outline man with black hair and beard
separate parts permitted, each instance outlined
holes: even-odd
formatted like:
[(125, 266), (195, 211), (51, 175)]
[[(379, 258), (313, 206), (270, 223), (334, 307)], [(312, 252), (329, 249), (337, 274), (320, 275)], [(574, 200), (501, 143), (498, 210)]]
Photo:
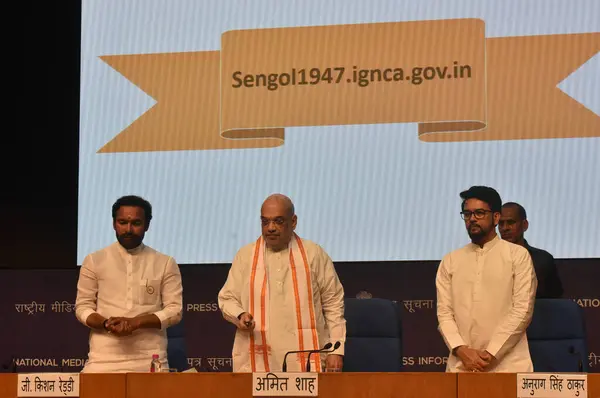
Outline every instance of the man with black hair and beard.
[(75, 313), (78, 320), (91, 329), (90, 334), (88, 360), (82, 372), (98, 373), (125, 372), (149, 372), (153, 354), (158, 354), (163, 367), (168, 367), (166, 328), (180, 322), (182, 315), (182, 287), (180, 269), (173, 258), (158, 252), (142, 243), (152, 217), (151, 203), (137, 196), (125, 196), (118, 199), (112, 207), (113, 226), (118, 241), (109, 246), (86, 256), (80, 270), (75, 308)]
[(524, 247), (500, 239), (495, 232), (500, 219), (502, 202), (500, 196), (492, 187), (474, 186), (460, 194), (462, 201), (461, 212), (471, 243), (446, 255), (440, 263), (436, 278), (437, 300), (437, 314), (440, 332), (450, 351), (446, 371), (451, 372), (532, 372), (533, 368), (528, 345), (526, 330), (532, 318), (537, 281), (530, 254)]

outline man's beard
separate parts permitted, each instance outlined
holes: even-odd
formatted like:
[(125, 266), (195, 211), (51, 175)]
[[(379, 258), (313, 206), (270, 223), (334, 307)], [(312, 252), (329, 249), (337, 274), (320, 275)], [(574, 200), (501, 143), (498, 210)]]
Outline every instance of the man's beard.
[[(467, 231), (472, 241), (477, 241), (481, 239), (487, 235), (488, 231), (486, 231), (478, 224), (473, 224), (469, 226)], [(474, 231), (473, 229), (472, 227), (474, 227)]]
[(138, 235), (129, 234), (125, 233), (127, 234), (117, 235), (117, 239), (121, 246), (128, 250), (129, 250), (133, 249), (137, 247), (142, 243), (143, 237), (137, 236)]

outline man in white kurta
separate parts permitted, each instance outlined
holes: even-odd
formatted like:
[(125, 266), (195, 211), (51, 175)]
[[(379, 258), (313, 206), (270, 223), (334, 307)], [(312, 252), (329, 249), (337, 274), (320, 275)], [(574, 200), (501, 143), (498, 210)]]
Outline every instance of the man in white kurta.
[(144, 209), (137, 203), (146, 204), (136, 197), (125, 197), (114, 203), (117, 207), (113, 214), (118, 241), (105, 248), (86, 256), (81, 268), (77, 289), (76, 308), (75, 312), (79, 321), (90, 328), (88, 360), (82, 372), (149, 372), (153, 353), (158, 355), (164, 367), (168, 367), (166, 328), (176, 324), (181, 320), (182, 306), (182, 286), (179, 268), (174, 259), (141, 243), (151, 216), (151, 208)]
[(526, 329), (531, 320), (537, 284), (536, 277), (530, 255), (525, 248), (500, 239), (494, 231), (500, 217), (501, 202), (498, 193), (486, 187), (473, 187), (460, 195), (463, 199), (463, 215), (472, 243), (445, 255), (439, 267), (436, 280), (437, 294), (437, 313), (440, 331), (450, 351), (446, 371), (455, 372), (467, 371), (478, 372), (533, 372), (526, 333)]
[[(284, 356), (287, 351), (320, 348), (326, 344), (340, 342), (339, 348), (328, 355), (311, 355), (311, 371), (337, 370), (341, 370), (346, 331), (344, 315), (344, 292), (331, 260), (325, 251), (318, 245), (308, 240), (301, 239), (293, 233), (296, 217), (290, 200), (282, 195), (273, 195), (266, 200), (262, 210), (263, 235), (255, 242), (244, 247), (236, 254), (226, 282), (218, 295), (219, 306), (225, 318), (238, 327), (235, 337), (232, 357), (234, 372), (278, 371), (282, 369)], [(290, 354), (287, 359), (287, 371), (306, 371), (307, 354)], [(260, 276), (260, 263), (264, 263), (264, 275)], [(307, 280), (307, 268), (309, 272), (310, 286), (303, 285)], [(259, 288), (252, 294), (253, 279)]]

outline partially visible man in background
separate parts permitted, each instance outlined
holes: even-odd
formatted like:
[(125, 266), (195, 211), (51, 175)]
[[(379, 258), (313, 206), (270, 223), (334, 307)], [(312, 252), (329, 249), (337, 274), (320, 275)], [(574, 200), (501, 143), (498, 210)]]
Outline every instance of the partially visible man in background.
[(524, 247), (528, 250), (532, 259), (538, 282), (536, 298), (560, 298), (563, 293), (563, 288), (553, 256), (547, 251), (530, 246), (524, 236), (525, 231), (527, 231), (529, 224), (526, 211), (522, 205), (514, 202), (507, 202), (502, 207), (501, 217), (498, 227), (502, 239)]
[(116, 233), (117, 242), (86, 257), (80, 270), (75, 308), (76, 315), (79, 321), (90, 328), (88, 360), (82, 372), (149, 372), (153, 354), (158, 354), (163, 366), (168, 368), (166, 328), (178, 323), (182, 316), (182, 285), (179, 267), (173, 258), (158, 252), (142, 243), (152, 217), (151, 203), (137, 196), (125, 196), (118, 199), (112, 207), (113, 227)]

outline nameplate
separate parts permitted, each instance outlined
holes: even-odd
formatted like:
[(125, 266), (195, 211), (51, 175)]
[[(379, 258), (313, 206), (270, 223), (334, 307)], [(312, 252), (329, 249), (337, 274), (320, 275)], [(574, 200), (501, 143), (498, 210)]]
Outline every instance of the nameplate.
[(79, 397), (79, 373), (24, 373), (18, 374), (17, 389), (17, 397)]
[(253, 380), (252, 393), (253, 396), (290, 396), (294, 397), (309, 396), (315, 397), (318, 396), (318, 373), (304, 373), (268, 372), (270, 373), (252, 373)]
[(588, 398), (588, 393), (587, 374), (577, 373), (519, 373), (517, 376), (517, 398), (533, 397), (542, 398), (560, 398), (564, 397), (575, 398)]

